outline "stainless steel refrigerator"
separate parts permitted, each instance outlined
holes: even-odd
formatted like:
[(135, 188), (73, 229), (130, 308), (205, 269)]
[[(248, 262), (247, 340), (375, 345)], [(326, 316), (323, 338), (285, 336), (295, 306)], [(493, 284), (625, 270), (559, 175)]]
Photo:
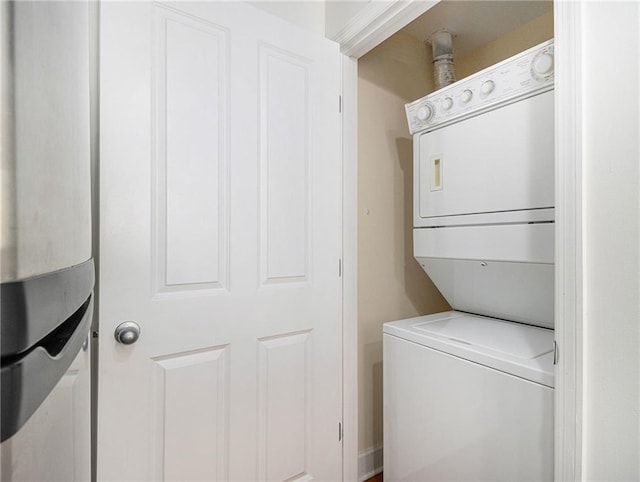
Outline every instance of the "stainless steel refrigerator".
[(1, 482), (90, 480), (90, 370), (89, 337), (93, 308), (94, 271), (91, 246), (90, 111), (88, 5), (84, 2), (4, 2), (0, 3), (0, 93), (1, 97), (0, 202), (0, 345), (1, 349), (0, 402), (1, 463), (0, 478)]

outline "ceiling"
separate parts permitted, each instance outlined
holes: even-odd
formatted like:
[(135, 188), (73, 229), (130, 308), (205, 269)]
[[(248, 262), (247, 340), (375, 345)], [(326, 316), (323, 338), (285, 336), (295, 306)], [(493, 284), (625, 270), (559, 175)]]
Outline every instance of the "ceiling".
[(553, 8), (552, 0), (443, 0), (418, 18), (406, 26), (402, 31), (422, 41), (429, 39), (432, 34), (439, 30), (444, 29), (454, 34), (454, 54), (458, 56), (464, 55), (514, 29), (546, 13)]

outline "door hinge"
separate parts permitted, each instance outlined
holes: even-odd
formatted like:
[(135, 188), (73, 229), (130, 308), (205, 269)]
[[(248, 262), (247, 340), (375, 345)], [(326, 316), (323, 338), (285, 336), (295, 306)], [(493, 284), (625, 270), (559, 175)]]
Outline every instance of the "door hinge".
[(338, 438), (339, 442), (341, 442), (343, 438), (343, 430), (341, 421), (338, 425)]
[(339, 113), (342, 113), (342, 97), (343, 96), (339, 95)]
[(342, 275), (342, 261), (343, 260), (339, 259), (339, 270), (338, 268), (339, 273), (339, 277), (343, 276)]
[(553, 364), (556, 365), (558, 364), (559, 358), (559, 350), (557, 342), (554, 339), (553, 354), (554, 352), (553, 360)]

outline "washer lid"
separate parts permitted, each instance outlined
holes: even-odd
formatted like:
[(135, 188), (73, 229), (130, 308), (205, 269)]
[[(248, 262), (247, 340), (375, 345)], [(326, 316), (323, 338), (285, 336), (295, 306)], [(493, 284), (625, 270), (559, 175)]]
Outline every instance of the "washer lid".
[(474, 346), (481, 349), (522, 359), (530, 359), (535, 358), (551, 351), (550, 342), (553, 343), (552, 333), (547, 330), (536, 329), (527, 325), (470, 315), (464, 315), (459, 317), (431, 322), (418, 323), (414, 325), (415, 329), (428, 334), (446, 338), (450, 340)]
[(554, 387), (553, 348), (554, 334), (553, 330), (453, 311), (444, 313), (420, 317), (388, 323), (384, 325), (384, 332), (446, 353), (539, 383)]

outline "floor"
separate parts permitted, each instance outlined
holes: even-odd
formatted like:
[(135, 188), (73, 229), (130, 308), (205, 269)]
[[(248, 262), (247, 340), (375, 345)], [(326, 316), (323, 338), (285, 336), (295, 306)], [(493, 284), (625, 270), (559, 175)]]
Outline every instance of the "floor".
[(366, 482), (383, 482), (383, 474), (381, 473), (365, 481)]

